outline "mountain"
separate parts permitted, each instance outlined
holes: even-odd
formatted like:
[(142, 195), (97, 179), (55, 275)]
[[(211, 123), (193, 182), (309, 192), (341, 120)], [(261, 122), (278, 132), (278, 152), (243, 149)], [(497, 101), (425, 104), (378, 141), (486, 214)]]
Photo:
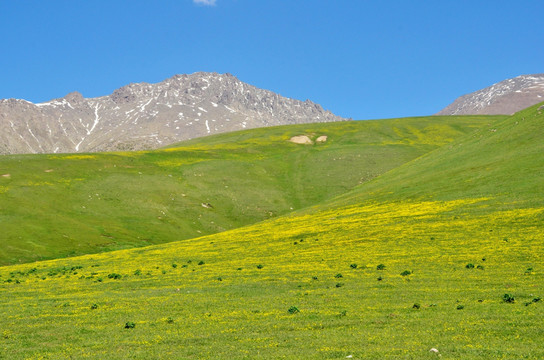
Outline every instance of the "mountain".
[(451, 104), (435, 115), (493, 115), (504, 114), (509, 115), (540, 102), (544, 101), (544, 74), (535, 74), (533, 75), (524, 75), (502, 81), (484, 89), (462, 96), (457, 99)]
[(199, 72), (189, 75), (176, 75), (157, 84), (141, 83), (131, 84), (116, 90), (110, 95), (94, 98), (85, 98), (76, 91), (61, 98), (37, 104), (18, 99), (0, 99), (0, 154), (35, 153), (96, 152), (101, 151), (153, 149), (184, 140), (217, 133), (268, 126), (317, 122), (346, 121), (308, 100), (302, 101), (286, 98), (270, 91), (264, 90), (242, 82), (230, 74), (223, 74)]

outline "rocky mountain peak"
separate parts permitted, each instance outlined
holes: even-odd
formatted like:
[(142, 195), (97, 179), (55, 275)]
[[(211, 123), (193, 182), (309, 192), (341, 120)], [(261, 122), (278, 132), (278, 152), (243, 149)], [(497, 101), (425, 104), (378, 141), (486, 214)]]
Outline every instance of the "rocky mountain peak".
[(38, 104), (33, 104), (23, 100), (0, 100), (0, 153), (50, 153), (153, 149), (183, 140), (216, 133), (267, 126), (315, 122), (326, 122), (347, 120), (337, 116), (308, 100), (302, 101), (286, 98), (270, 91), (257, 88), (241, 81), (231, 74), (198, 72), (193, 74), (179, 74), (155, 84), (145, 83), (132, 83), (115, 90), (112, 94), (95, 98), (84, 98), (79, 92), (73, 92), (61, 98)]
[(436, 114), (443, 115), (496, 114), (512, 114), (525, 108), (540, 102), (544, 101), (544, 74), (535, 74), (533, 75), (523, 75), (510, 79), (505, 80), (478, 91), (462, 96), (457, 99), (451, 104)]

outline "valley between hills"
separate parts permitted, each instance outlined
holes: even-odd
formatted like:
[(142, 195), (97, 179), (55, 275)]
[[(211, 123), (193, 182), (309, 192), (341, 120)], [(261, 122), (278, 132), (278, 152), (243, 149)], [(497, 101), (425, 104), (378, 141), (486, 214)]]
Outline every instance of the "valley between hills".
[[(13, 155), (0, 157), (0, 189), (2, 229), (0, 327), (0, 358), (21, 359), (107, 358), (112, 359), (195, 359), (210, 358), (241, 359), (424, 358), (465, 359), (542, 359), (544, 260), (544, 194), (541, 180), (544, 175), (543, 106), (538, 104), (511, 115), (441, 116), (354, 122), (306, 124), (254, 129), (190, 140), (152, 151), (99, 153)], [(297, 135), (327, 136), (327, 141), (305, 145), (288, 141)]]

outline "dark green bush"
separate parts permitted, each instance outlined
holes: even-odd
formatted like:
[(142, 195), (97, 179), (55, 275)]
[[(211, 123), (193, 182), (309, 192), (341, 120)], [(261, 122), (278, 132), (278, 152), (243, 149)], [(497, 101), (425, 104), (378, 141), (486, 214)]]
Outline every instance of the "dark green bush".
[(123, 327), (126, 329), (131, 329), (135, 328), (135, 325), (137, 325), (133, 322), (126, 322), (125, 326)]
[(300, 313), (300, 310), (295, 306), (291, 306), (290, 308), (289, 306), (288, 312), (289, 314), (293, 314)]
[(505, 293), (502, 298), (503, 302), (508, 303), (514, 303), (515, 301), (515, 297), (511, 294)]
[(401, 273), (399, 274), (402, 276), (407, 276), (412, 274), (412, 272), (408, 270), (406, 270)]
[(380, 264), (378, 265), (377, 265), (376, 269), (379, 270), (385, 270), (386, 266), (384, 264)]

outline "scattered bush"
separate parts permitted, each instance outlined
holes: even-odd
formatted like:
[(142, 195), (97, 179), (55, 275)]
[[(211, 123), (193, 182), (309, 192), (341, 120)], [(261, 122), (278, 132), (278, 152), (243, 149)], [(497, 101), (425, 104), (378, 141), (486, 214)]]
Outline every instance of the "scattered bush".
[(538, 296), (538, 297), (533, 298), (532, 302), (534, 303), (539, 302), (543, 299), (542, 298)]
[(256, 267), (258, 268), (256, 269), (262, 269), (264, 266), (260, 264), (259, 263)]
[(484, 270), (484, 267), (481, 265), (477, 265), (477, 267), (476, 268), (480, 270)]
[(111, 279), (121, 279), (122, 275), (116, 273), (112, 273), (108, 275), (108, 278)]
[(469, 263), (464, 267), (468, 269), (473, 269), (475, 267), (474, 264), (470, 263)]
[(459, 310), (460, 310), (464, 309), (464, 305), (463, 305), (459, 304), (461, 305), (457, 305), (456, 309)]
[(414, 303), (412, 307), (414, 309), (420, 309), (420, 307), (421, 307), (419, 303)]
[(377, 265), (376, 269), (379, 270), (385, 270), (386, 266), (384, 264), (380, 264), (378, 265)]
[(313, 280), (318, 280), (318, 277), (317, 276), (313, 276), (312, 279)]
[(339, 288), (345, 285), (342, 283), (336, 283), (335, 287), (336, 285), (336, 288)]
[(356, 264), (350, 264), (350, 268), (355, 269), (357, 269), (358, 265)]
[(292, 306), (288, 309), (288, 313), (291, 314), (301, 313), (300, 312), (300, 311), (296, 306)]
[(126, 322), (125, 326), (123, 327), (126, 329), (131, 329), (135, 328), (135, 325), (137, 325), (133, 322)]
[(508, 303), (514, 303), (515, 301), (515, 297), (511, 294), (505, 293), (502, 298), (503, 302)]
[(339, 313), (339, 317), (345, 317), (347, 314), (347, 310), (344, 310)]
[(96, 304), (92, 304), (90, 308), (93, 309), (93, 310), (98, 308), (98, 305), (95, 303)]
[(204, 265), (205, 263), (205, 262), (201, 260), (201, 261), (198, 262), (198, 265)]
[(399, 274), (402, 276), (407, 276), (412, 274), (412, 272), (408, 270), (406, 270), (401, 273)]
[(382, 281), (383, 279), (380, 275), (377, 279), (378, 281)]
[(174, 319), (172, 317), (168, 317), (166, 321), (166, 322), (170, 324), (174, 323)]
[(335, 275), (335, 278), (341, 278), (344, 276), (340, 273), (339, 273)]
[(134, 275), (138, 275), (137, 276), (141, 275), (141, 270), (137, 269), (134, 273)]
[(175, 263), (173, 263), (172, 266), (173, 268), (177, 268), (179, 266)]

